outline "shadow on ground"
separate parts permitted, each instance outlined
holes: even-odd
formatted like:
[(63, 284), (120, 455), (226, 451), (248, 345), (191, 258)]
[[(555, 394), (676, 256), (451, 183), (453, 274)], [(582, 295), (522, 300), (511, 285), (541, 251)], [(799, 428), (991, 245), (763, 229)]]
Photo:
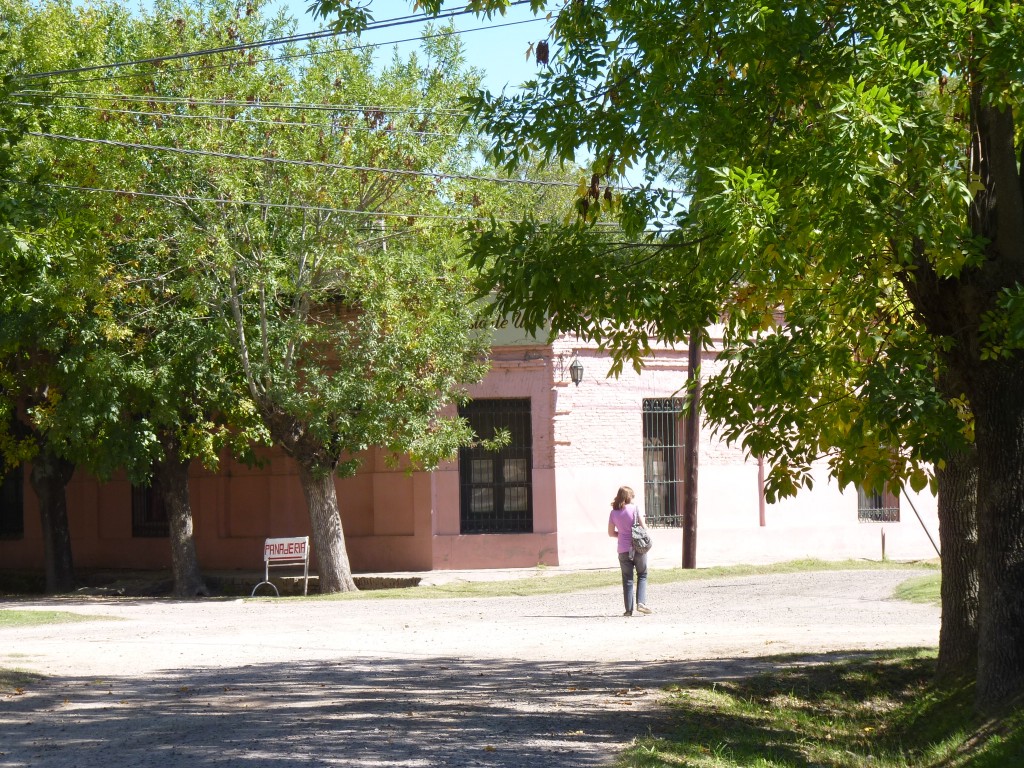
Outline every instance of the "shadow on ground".
[(256, 766), (489, 766), (509, 768), (606, 765), (635, 735), (659, 735), (672, 725), (659, 699), (662, 686), (699, 680), (735, 680), (783, 665), (835, 659), (831, 656), (646, 663), (614, 662), (585, 666), (577, 662), (467, 661), (451, 658), (258, 665), (177, 672), (152, 679), (51, 677), (26, 684), (23, 693), (0, 699), (0, 766), (107, 768), (114, 766), (177, 768)]

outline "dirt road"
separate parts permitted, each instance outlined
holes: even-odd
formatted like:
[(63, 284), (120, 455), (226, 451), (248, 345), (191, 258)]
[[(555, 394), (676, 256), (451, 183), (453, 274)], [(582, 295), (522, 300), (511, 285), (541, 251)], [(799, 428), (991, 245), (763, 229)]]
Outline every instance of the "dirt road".
[(355, 602), (107, 600), (0, 603), (0, 608), (62, 609), (97, 616), (97, 621), (0, 631), (0, 666), (43, 675), (24, 684), (24, 693), (0, 699), (0, 765), (68, 768), (250, 766), (489, 766), (509, 768), (607, 765), (634, 735), (665, 727), (666, 712), (659, 707), (660, 687), (696, 677), (722, 679), (748, 675), (780, 662), (762, 656), (936, 645), (940, 610), (891, 599), (894, 586), (917, 573), (889, 570), (805, 573), (650, 586), (651, 616), (622, 617), (619, 588), (555, 596), (452, 600), (368, 600)]

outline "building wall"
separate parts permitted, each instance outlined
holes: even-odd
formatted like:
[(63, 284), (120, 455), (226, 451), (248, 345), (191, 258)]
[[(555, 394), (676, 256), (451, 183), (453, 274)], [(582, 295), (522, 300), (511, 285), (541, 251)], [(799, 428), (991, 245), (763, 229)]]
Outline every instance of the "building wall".
[(471, 398), (529, 398), (531, 402), (531, 428), (533, 443), (532, 489), (533, 493), (533, 533), (461, 535), (458, 466), (457, 462), (448, 462), (433, 473), (435, 493), (435, 525), (433, 533), (433, 569), (505, 567), (531, 567), (539, 565), (558, 565), (558, 520), (554, 464), (554, 446), (551, 425), (555, 403), (551, 383), (553, 362), (546, 346), (533, 343), (494, 349), (491, 370), (481, 383), (470, 388)]
[[(931, 540), (938, 542), (937, 503), (931, 492), (913, 493), (900, 501), (901, 519), (898, 523), (858, 523), (858, 502), (856, 488), (839, 489), (824, 465), (814, 467), (814, 490), (802, 490), (796, 497), (765, 505), (764, 526), (760, 520), (760, 490), (757, 459), (746, 457), (739, 447), (724, 444), (703, 424), (699, 445), (697, 567), (743, 563), (770, 563), (804, 558), (837, 559), (858, 558), (881, 559), (883, 531), (886, 556), (895, 559), (929, 559), (938, 556)], [(607, 537), (607, 523), (611, 500), (620, 485), (631, 485), (643, 507), (643, 470), (642, 400), (677, 395), (687, 382), (687, 349), (659, 348), (640, 374), (627, 367), (618, 378), (608, 378), (612, 360), (596, 351), (563, 343), (554, 346), (568, 358), (577, 353), (585, 369), (585, 379), (578, 388), (558, 380), (553, 387), (557, 401), (554, 420), (559, 526), (559, 561), (562, 566), (595, 567), (615, 564), (615, 542)], [(681, 529), (656, 529), (650, 559), (656, 567), (679, 567), (683, 561)], [(704, 373), (715, 368), (714, 352), (705, 351), (702, 362)]]
[[(640, 375), (628, 368), (617, 378), (609, 378), (610, 359), (596, 350), (563, 338), (550, 346), (523, 339), (494, 350), (491, 372), (469, 392), (475, 398), (530, 398), (533, 442), (533, 533), (461, 535), (458, 466), (454, 460), (427, 474), (390, 466), (379, 453), (369, 452), (357, 477), (337, 480), (339, 506), (352, 568), (357, 572), (537, 566), (608, 567), (615, 565), (615, 542), (606, 535), (610, 502), (620, 485), (631, 485), (644, 506), (642, 400), (675, 396), (686, 383), (686, 350), (657, 349)], [(840, 491), (822, 466), (816, 469), (815, 489), (765, 507), (764, 526), (760, 524), (758, 462), (719, 441), (704, 427), (700, 438), (697, 566), (773, 562), (808, 557), (829, 559), (881, 557), (881, 538), (884, 531), (887, 556), (899, 559), (930, 558), (936, 555), (925, 529), (937, 540), (936, 501), (929, 493), (910, 495), (924, 526), (902, 499), (900, 523), (858, 523), (856, 490)], [(216, 474), (194, 465), (190, 475), (197, 552), (204, 569), (261, 569), (263, 538), (308, 535), (309, 525), (294, 463), (279, 451), (265, 450), (261, 467), (248, 467), (227, 459)], [(169, 568), (168, 540), (131, 537), (131, 487), (123, 476), (101, 484), (79, 471), (68, 487), (69, 514), (75, 562), (78, 567)], [(0, 568), (41, 568), (42, 555), (37, 506), (30, 488), (25, 490), (25, 538), (0, 541)], [(681, 529), (657, 529), (651, 559), (656, 567), (680, 566), (682, 557)], [(577, 387), (570, 383), (568, 365), (577, 355), (584, 368), (584, 381)], [(706, 352), (705, 369), (714, 366), (713, 354)]]

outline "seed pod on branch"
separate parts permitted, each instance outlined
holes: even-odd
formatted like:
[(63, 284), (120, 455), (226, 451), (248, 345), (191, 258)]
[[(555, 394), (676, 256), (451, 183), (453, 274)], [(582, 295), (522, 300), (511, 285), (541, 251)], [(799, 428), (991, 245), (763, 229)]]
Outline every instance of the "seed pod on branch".
[(540, 65), (548, 65), (549, 61), (549, 43), (545, 40), (541, 40), (536, 47), (536, 62)]

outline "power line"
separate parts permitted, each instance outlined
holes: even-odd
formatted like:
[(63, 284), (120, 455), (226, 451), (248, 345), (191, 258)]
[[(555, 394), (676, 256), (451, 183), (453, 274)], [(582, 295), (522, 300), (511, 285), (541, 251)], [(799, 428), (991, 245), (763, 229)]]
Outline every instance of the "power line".
[(370, 43), (292, 54), (285, 54), (256, 61), (237, 61), (178, 68), (161, 68), (154, 72), (111, 75), (70, 80), (50, 80), (51, 85), (100, 81), (104, 82), (149, 76), (155, 74), (165, 75), (169, 74), (199, 72), (241, 66), (255, 66), (260, 63), (264, 64), (365, 49), (396, 45), (404, 43), (447, 37), (480, 31), (486, 31), (546, 20), (542, 18), (533, 18), (524, 20), (489, 25), (463, 30), (457, 30), (375, 43)]
[(168, 61), (180, 60), (202, 56), (302, 42), (307, 42), (328, 37), (334, 37), (339, 34), (332, 30), (322, 30), (315, 32), (289, 36), (248, 43), (243, 43), (196, 51), (182, 52), (144, 59), (91, 65), (81, 67), (27, 74), (18, 76), (22, 80), (31, 80), (57, 77), (81, 73), (134, 66), (159, 64)]
[[(436, 214), (381, 211), (371, 211), (291, 203), (280, 203), (217, 198), (192, 195), (160, 193), (121, 189), (45, 183), (40, 186), (68, 191), (106, 193), (129, 197), (140, 197), (160, 199), (179, 202), (190, 202), (209, 203), (225, 205), (255, 207), (263, 209), (278, 209), (372, 217), (391, 217), (403, 219), (424, 219), (469, 222), (488, 222), (493, 220), (489, 217), (456, 216), (449, 214)], [(495, 219), (495, 221), (508, 222), (514, 221)]]
[[(457, 134), (398, 128), (373, 128), (355, 123), (351, 124), (343, 124), (323, 122), (304, 122), (280, 120), (272, 120), (197, 114), (185, 114), (174, 112), (158, 112), (116, 109), (93, 106), (66, 104), (53, 104), (50, 108), (77, 110), (141, 117), (149, 117), (173, 120), (197, 120), (227, 123), (238, 126), (248, 126), (253, 125), (324, 129), (335, 129), (373, 131), (384, 133), (443, 138), (458, 138)], [(22, 102), (14, 102), (15, 106), (33, 107), (38, 105)]]
[(40, 132), (26, 132), (25, 135), (55, 140), (179, 154), (190, 156), (212, 157), (224, 159), (342, 170), (450, 180), (476, 181), (503, 184), (517, 184), (541, 187), (552, 187), (577, 189), (578, 185), (571, 182), (565, 182), (481, 176), (469, 174), (455, 174), (407, 169), (398, 169), (344, 164), (321, 161), (250, 155), (154, 145)]
[(208, 99), (199, 99), (191, 97), (175, 97), (140, 94), (116, 94), (89, 92), (71, 92), (63, 94), (54, 94), (47, 91), (35, 90), (23, 90), (12, 93), (13, 97), (30, 98), (40, 96), (63, 100), (76, 99), (99, 101), (113, 101), (175, 105), (191, 107), (207, 106), (212, 107), (235, 107), (243, 109), (288, 109), (298, 111), (344, 112), (358, 113), (375, 112), (385, 112), (392, 115), (411, 114), (441, 114), (453, 116), (465, 116), (469, 114), (464, 110), (434, 107), (409, 107), (390, 105), (308, 103), (298, 102), (273, 102), (222, 98)]
[[(475, 181), (490, 183), (555, 188), (579, 189), (579, 183), (508, 177), (498, 177), (416, 170), (354, 165), (319, 161), (219, 152), (112, 140), (42, 132), (27, 131), (24, 135), (57, 140), (179, 154), (297, 166), (432, 178), (447, 180)], [(687, 190), (660, 188), (653, 191), (665, 194), (687, 196)], [(619, 192), (643, 188), (606, 184)]]
[[(309, 212), (352, 215), (370, 217), (388, 217), (402, 219), (422, 219), (471, 223), (494, 223), (513, 224), (520, 220), (489, 217), (458, 216), (449, 214), (438, 214), (385, 211), (370, 211), (292, 203), (279, 203), (218, 198), (190, 195), (149, 192), (135, 190), (43, 183), (38, 186), (67, 191), (105, 193), (128, 197), (140, 197), (167, 200), (174, 202), (195, 202), (269, 209), (295, 210)], [(610, 241), (608, 245), (627, 247), (646, 247), (652, 244), (623, 241)], [(601, 228), (617, 228), (613, 222), (596, 222)], [(356, 228), (362, 231), (381, 231), (376, 227)], [(30, 184), (24, 180), (15, 183)]]
[[(25, 80), (40, 79), (101, 70), (160, 63), (223, 53), (311, 41), (323, 38), (340, 36), (336, 30), (320, 30), (315, 32), (287, 36), (248, 43), (241, 43), (213, 48), (190, 51), (143, 59), (92, 65), (66, 69), (20, 75), (19, 79)], [(474, 12), (467, 5), (435, 17), (429, 14), (415, 14), (377, 22), (370, 22), (364, 31), (371, 31), (441, 18), (452, 18)], [(526, 4), (531, 0), (515, 0), (507, 7), (513, 7)]]

